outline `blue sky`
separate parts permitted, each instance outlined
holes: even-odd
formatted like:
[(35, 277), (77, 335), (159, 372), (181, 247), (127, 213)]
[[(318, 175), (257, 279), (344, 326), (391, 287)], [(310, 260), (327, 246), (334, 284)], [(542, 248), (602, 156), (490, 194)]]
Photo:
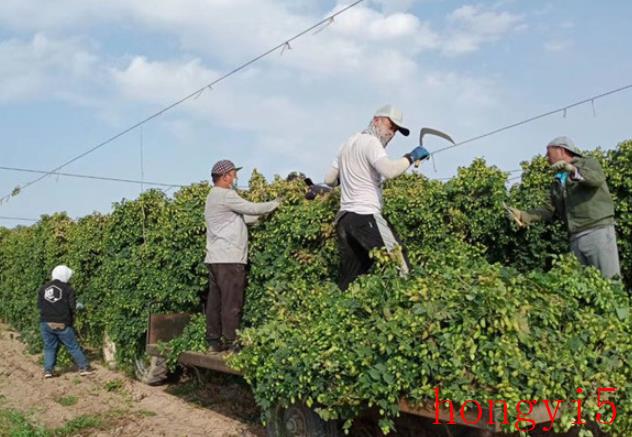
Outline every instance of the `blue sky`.
[[(245, 184), (253, 167), (270, 177), (297, 169), (320, 181), (341, 143), (351, 134), (364, 128), (375, 109), (388, 102), (399, 106), (414, 133), (408, 138), (397, 136), (386, 149), (390, 156), (400, 156), (416, 146), (418, 128), (426, 125), (447, 131), (458, 141), (629, 83), (632, 79), (632, 2), (622, 0), (601, 2), (579, 0), (470, 2), (443, 0), (366, 0), (316, 35), (309, 34), (293, 43), (292, 50), (274, 54), (143, 126), (144, 178), (179, 185), (207, 179), (212, 163), (226, 157), (244, 166), (241, 183)], [(0, 4), (0, 166), (50, 170), (292, 36), (347, 4), (333, 1), (298, 0), (57, 0), (3, 0)], [(435, 166), (424, 164), (421, 171), (430, 177), (448, 177), (480, 155), (504, 170), (518, 168), (520, 162), (542, 152), (550, 138), (568, 134), (581, 148), (612, 147), (631, 136), (632, 89), (594, 102), (596, 116), (590, 104), (568, 110), (566, 117), (557, 115), (436, 155)], [(36, 218), (42, 214), (65, 210), (75, 218), (96, 211), (108, 212), (113, 202), (138, 196), (139, 185), (52, 176), (32, 186), (0, 206), (0, 216)], [(140, 130), (136, 130), (63, 169), (67, 172), (134, 179), (140, 179)], [(0, 197), (35, 176), (0, 170)], [(443, 147), (443, 142), (428, 140), (428, 149)], [(1, 219), (0, 225), (13, 226), (21, 222)]]

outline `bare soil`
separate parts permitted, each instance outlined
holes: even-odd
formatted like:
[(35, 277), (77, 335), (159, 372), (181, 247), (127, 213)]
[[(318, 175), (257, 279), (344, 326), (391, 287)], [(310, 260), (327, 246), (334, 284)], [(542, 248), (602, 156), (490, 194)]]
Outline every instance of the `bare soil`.
[(0, 323), (0, 408), (16, 410), (26, 415), (33, 423), (50, 429), (62, 427), (70, 421), (85, 416), (101, 418), (101, 425), (96, 429), (85, 430), (76, 435), (105, 436), (233, 436), (245, 437), (266, 435), (258, 421), (259, 413), (248, 389), (242, 382), (215, 375), (199, 375), (189, 380), (185, 378), (177, 383), (154, 387), (147, 386), (93, 362), (94, 374), (82, 377), (74, 370), (66, 371), (51, 379), (44, 379), (41, 364), (41, 354), (31, 355), (27, 353), (25, 345), (19, 341), (19, 335)]

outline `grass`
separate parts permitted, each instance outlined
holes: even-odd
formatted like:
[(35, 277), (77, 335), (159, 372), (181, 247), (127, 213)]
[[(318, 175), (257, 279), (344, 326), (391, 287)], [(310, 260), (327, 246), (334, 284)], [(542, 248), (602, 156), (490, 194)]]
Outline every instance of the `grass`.
[(105, 383), (104, 388), (109, 392), (115, 392), (120, 390), (123, 386), (123, 381), (120, 379), (112, 379)]
[(81, 431), (99, 428), (105, 423), (101, 417), (93, 415), (82, 415), (68, 421), (62, 427), (52, 430), (49, 435), (56, 437), (65, 437), (74, 435)]
[(145, 410), (141, 410), (137, 412), (137, 415), (140, 417), (152, 417), (157, 416), (157, 413), (153, 411)]
[(86, 435), (83, 431), (108, 428), (108, 419), (98, 415), (85, 415), (79, 416), (70, 420), (60, 427), (52, 429), (48, 429), (34, 423), (28, 416), (21, 412), (13, 409), (0, 409), (0, 435), (10, 437), (68, 437), (80, 434)]
[(68, 395), (60, 398), (56, 400), (60, 405), (65, 406), (71, 406), (75, 405), (78, 401), (77, 397), (72, 395)]
[(0, 409), (0, 429), (3, 435), (11, 437), (47, 437), (50, 435), (45, 428), (40, 427), (33, 424), (30, 419), (18, 411), (11, 409)]

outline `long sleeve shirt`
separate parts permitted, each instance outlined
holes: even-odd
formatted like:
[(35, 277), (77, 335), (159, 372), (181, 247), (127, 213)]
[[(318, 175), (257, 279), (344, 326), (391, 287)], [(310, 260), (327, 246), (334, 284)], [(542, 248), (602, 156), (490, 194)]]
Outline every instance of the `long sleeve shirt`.
[(382, 206), (382, 178), (386, 179), (393, 178), (400, 175), (406, 171), (410, 165), (409, 160), (405, 157), (394, 160), (389, 159), (383, 146), (375, 136), (365, 133), (358, 133), (349, 138), (340, 148), (337, 158), (325, 177), (325, 182), (333, 187), (339, 179), (341, 187), (341, 210), (355, 212), (359, 214), (376, 214), (381, 212)]
[(205, 219), (207, 227), (207, 238), (205, 263), (209, 264), (220, 263), (232, 263), (247, 264), (248, 246), (248, 233), (246, 224), (254, 222), (260, 216), (271, 212), (279, 206), (279, 201), (259, 203), (250, 202), (239, 196), (235, 190), (218, 187), (213, 187), (208, 195), (205, 208)]
[(64, 323), (67, 325), (72, 326), (74, 322), (74, 317), (76, 310), (76, 304), (75, 293), (72, 287), (62, 281), (54, 280), (43, 285), (38, 291), (38, 307), (40, 311), (40, 321), (45, 322), (51, 322)]

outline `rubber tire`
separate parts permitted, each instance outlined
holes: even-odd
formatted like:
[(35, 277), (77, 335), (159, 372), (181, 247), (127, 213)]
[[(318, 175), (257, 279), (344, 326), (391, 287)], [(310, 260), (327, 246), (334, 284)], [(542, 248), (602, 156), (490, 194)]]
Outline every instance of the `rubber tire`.
[(168, 376), (168, 372), (166, 359), (162, 357), (150, 356), (145, 356), (135, 360), (135, 377), (141, 382), (148, 385), (158, 385), (164, 382)]
[(337, 421), (325, 421), (312, 410), (301, 404), (295, 404), (286, 408), (277, 405), (272, 412), (266, 431), (268, 437), (337, 437), (342, 435), (339, 429)]

